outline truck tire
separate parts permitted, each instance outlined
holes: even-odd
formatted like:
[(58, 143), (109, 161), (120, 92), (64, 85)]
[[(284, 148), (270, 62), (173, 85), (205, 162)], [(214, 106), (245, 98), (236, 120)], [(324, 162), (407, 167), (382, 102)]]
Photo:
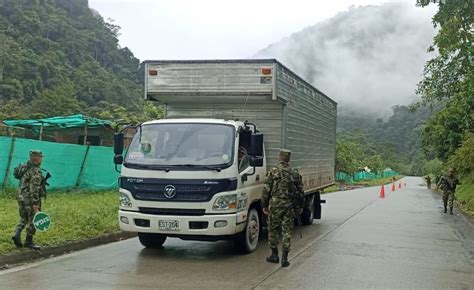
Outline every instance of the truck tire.
[(166, 235), (150, 233), (138, 233), (139, 240), (142, 245), (147, 248), (159, 248), (163, 245), (167, 238), (167, 236)]
[(314, 194), (309, 196), (308, 206), (304, 208), (302, 213), (301, 216), (301, 221), (303, 225), (310, 225), (313, 223), (314, 217), (315, 206), (314, 205), (315, 200), (315, 196)]
[(237, 249), (242, 253), (247, 254), (253, 252), (257, 247), (260, 235), (260, 229), (261, 231), (260, 222), (260, 217), (258, 211), (254, 208), (250, 208), (248, 214), (247, 223), (245, 228), (242, 232), (238, 234), (235, 240), (235, 244)]

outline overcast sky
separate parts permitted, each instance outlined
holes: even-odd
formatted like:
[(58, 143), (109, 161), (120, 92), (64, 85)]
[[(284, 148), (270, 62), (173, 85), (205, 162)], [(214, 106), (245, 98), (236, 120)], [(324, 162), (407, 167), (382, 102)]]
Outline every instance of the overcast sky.
[[(394, 2), (389, 0), (328, 0), (324, 1), (308, 0), (274, 1), (268, 0), (241, 0), (237, 1), (211, 0), (89, 0), (90, 6), (101, 14), (105, 19), (112, 18), (121, 28), (120, 45), (129, 47), (139, 60), (152, 59), (194, 59), (245, 58), (250, 57), (260, 50), (290, 34), (329, 18), (342, 11), (346, 11), (350, 6), (371, 5), (379, 5), (386, 2)], [(401, 1), (415, 3), (415, 0), (401, 0)]]

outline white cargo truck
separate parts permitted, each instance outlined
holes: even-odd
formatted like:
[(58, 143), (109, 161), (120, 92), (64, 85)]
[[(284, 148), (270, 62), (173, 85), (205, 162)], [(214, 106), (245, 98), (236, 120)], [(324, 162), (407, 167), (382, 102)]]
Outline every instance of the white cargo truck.
[(328, 97), (274, 59), (254, 59), (248, 60), (149, 61), (145, 61), (145, 99), (163, 104), (165, 109), (165, 119), (146, 122), (138, 126), (124, 159), (121, 154), (123, 150), (123, 133), (115, 134), (115, 164), (121, 164), (119, 224), (122, 231), (137, 232), (141, 243), (146, 247), (160, 247), (168, 236), (191, 240), (207, 240), (234, 239), (238, 248), (244, 252), (251, 252), (256, 249), (264, 220), (261, 205), (262, 190), (267, 171), (277, 164), (277, 158), (280, 147), (292, 150), (291, 166), (297, 168), (303, 177), (305, 193), (305, 208), (302, 214), (302, 222), (307, 225), (321, 217), (321, 203), (320, 192), (325, 188), (334, 184), (335, 171), (336, 123), (337, 104)]

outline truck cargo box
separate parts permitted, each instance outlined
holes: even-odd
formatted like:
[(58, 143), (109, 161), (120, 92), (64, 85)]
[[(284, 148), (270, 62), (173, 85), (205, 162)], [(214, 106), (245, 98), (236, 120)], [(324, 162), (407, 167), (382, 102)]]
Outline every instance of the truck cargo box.
[(306, 192), (313, 192), (334, 184), (335, 170), (336, 130), (337, 103), (274, 59), (257, 59), (253, 60), (208, 60), (186, 61), (145, 61), (145, 98), (165, 105), (165, 118), (210, 118), (248, 121), (257, 124), (259, 130), (264, 133), (268, 168), (273, 167), (277, 162), (279, 148), (286, 148), (292, 151), (291, 165), (299, 170), (302, 175)]

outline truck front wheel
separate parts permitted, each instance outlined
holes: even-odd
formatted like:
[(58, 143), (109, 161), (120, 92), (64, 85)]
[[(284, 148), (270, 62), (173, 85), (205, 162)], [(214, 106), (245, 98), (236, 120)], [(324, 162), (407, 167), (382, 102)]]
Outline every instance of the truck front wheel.
[(138, 233), (138, 237), (140, 242), (144, 247), (149, 248), (159, 248), (163, 245), (166, 240), (167, 236), (166, 235), (150, 233)]
[(245, 253), (250, 253), (254, 251), (257, 247), (259, 239), (260, 233), (260, 218), (258, 213), (255, 208), (251, 208), (248, 213), (247, 223), (245, 228), (242, 232), (237, 235), (235, 242), (237, 248), (240, 252)]

